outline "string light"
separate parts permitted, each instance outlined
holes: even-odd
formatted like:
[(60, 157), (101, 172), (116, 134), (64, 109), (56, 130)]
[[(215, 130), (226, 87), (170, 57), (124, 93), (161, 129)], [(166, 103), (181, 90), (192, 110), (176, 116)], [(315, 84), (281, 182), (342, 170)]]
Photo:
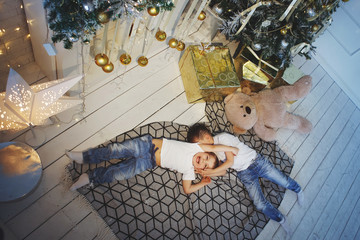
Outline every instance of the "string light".
[(20, 27), (18, 27), (13, 30), (18, 31), (20, 30)]

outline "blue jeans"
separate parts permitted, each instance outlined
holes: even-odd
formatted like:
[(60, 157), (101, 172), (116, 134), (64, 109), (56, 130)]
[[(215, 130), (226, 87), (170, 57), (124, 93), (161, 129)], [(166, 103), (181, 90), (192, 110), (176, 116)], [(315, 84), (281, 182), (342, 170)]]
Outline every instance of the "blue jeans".
[(261, 189), (259, 181), (259, 176), (265, 178), (281, 186), (291, 190), (297, 193), (301, 191), (301, 188), (297, 182), (291, 178), (284, 174), (279, 170), (265, 157), (260, 154), (258, 154), (254, 162), (246, 169), (238, 172), (237, 175), (246, 188), (248, 192), (250, 197), (253, 201), (256, 208), (261, 211), (270, 218), (278, 222), (280, 222), (284, 217), (281, 212), (270, 203), (265, 197)]
[(99, 167), (93, 170), (88, 173), (90, 182), (93, 183), (109, 183), (118, 180), (128, 179), (146, 170), (156, 168), (155, 151), (157, 150), (152, 142), (152, 138), (149, 134), (141, 137), (129, 140), (119, 143), (113, 143), (103, 148), (94, 148), (87, 151), (83, 152), (84, 163), (95, 163), (95, 164), (113, 159), (124, 158), (124, 160), (114, 165), (106, 167)]

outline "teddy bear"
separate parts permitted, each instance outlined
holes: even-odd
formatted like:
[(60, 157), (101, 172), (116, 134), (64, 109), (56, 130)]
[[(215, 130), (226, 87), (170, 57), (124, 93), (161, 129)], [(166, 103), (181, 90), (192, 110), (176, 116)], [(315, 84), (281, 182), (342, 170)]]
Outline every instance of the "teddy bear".
[(243, 134), (248, 130), (252, 128), (259, 137), (266, 141), (275, 141), (277, 129), (282, 128), (292, 129), (302, 133), (307, 133), (311, 131), (312, 125), (310, 121), (300, 116), (287, 112), (287, 102), (297, 100), (307, 95), (311, 89), (312, 81), (311, 76), (307, 75), (297, 80), (293, 85), (283, 86), (273, 89), (266, 89), (259, 92), (248, 95), (242, 92), (237, 91), (229, 95), (224, 99), (226, 116), (229, 122), (233, 124), (233, 131), (238, 134)]

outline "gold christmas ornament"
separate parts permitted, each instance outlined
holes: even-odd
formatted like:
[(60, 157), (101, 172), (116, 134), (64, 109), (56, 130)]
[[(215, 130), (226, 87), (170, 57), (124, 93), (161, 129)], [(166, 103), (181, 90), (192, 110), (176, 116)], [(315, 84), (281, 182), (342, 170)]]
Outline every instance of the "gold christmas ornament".
[(108, 13), (104, 12), (100, 12), (97, 17), (98, 21), (103, 24), (105, 24), (109, 22), (110, 21), (110, 17), (109, 17)]
[(131, 56), (129, 54), (125, 53), (123, 53), (120, 57), (119, 61), (120, 59), (120, 62), (124, 65), (128, 65), (131, 61)]
[(113, 71), (114, 70), (114, 66), (113, 63), (109, 62), (109, 63), (103, 66), (102, 68), (104, 72), (109, 73)]
[(177, 44), (176, 48), (178, 51), (183, 51), (185, 48), (185, 43), (181, 41), (178, 41), (178, 46)]
[(206, 17), (206, 12), (205, 11), (201, 11), (201, 12), (198, 17), (198, 20), (203, 21)]
[(286, 28), (282, 28), (280, 31), (280, 32), (282, 35), (286, 35), (287, 33), (287, 29)]
[(144, 56), (142, 56), (138, 58), (138, 64), (143, 67), (147, 65), (148, 63), (148, 59)]
[(160, 8), (158, 7), (149, 7), (148, 6), (147, 11), (150, 16), (157, 16), (159, 14), (160, 10)]
[(172, 48), (176, 48), (178, 44), (178, 41), (174, 38), (173, 38), (169, 40), (169, 46)]
[(95, 61), (96, 65), (100, 66), (101, 67), (107, 64), (109, 59), (108, 58), (106, 55), (107, 54), (104, 54), (100, 53), (95, 56)]
[(157, 31), (155, 36), (158, 41), (163, 41), (165, 40), (167, 36), (165, 32), (161, 30), (159, 30)]
[(320, 28), (318, 24), (314, 24), (311, 28), (312, 33), (313, 32), (317, 32), (319, 29)]

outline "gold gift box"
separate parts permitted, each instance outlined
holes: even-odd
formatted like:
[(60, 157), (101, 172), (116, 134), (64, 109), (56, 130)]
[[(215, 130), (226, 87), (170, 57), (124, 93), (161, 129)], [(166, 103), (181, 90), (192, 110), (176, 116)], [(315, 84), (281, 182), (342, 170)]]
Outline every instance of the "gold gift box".
[(207, 101), (218, 101), (223, 99), (223, 97), (228, 95), (235, 91), (240, 85), (230, 53), (229, 49), (226, 47), (216, 47), (212, 46), (211, 48), (201, 49), (197, 46), (192, 45), (187, 48), (184, 53), (179, 62), (180, 71), (184, 86), (188, 103), (202, 102)]
[(269, 78), (262, 70), (258, 68), (258, 66), (244, 58), (240, 56), (238, 56), (234, 61), (236, 71), (240, 80), (240, 84), (242, 89), (247, 88), (252, 92), (258, 92), (265, 88), (269, 85)]

